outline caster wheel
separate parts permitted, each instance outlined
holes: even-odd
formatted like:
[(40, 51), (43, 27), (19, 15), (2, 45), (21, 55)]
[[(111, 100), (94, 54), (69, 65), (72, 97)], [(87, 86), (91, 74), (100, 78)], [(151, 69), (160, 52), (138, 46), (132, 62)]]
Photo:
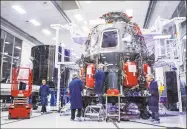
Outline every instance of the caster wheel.
[(106, 118), (106, 122), (110, 121), (108, 120), (110, 119)]
[(9, 114), (8, 117), (9, 120), (12, 119), (11, 116), (11, 114)]
[(119, 123), (120, 123), (120, 121), (116, 121)]
[(29, 112), (28, 117), (29, 120), (31, 118), (31, 114)]

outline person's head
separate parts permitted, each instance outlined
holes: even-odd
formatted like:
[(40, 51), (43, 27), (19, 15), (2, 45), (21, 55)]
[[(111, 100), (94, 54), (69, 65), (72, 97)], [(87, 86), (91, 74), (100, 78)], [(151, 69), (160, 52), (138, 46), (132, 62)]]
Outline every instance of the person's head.
[(103, 64), (99, 64), (98, 67), (98, 69), (102, 70), (104, 66)]
[(146, 80), (147, 82), (151, 82), (154, 78), (155, 77), (151, 74), (147, 74), (146, 76)]
[(79, 77), (78, 74), (73, 74), (72, 79), (75, 79)]
[(42, 85), (45, 85), (46, 84), (46, 80), (44, 79), (42, 79)]

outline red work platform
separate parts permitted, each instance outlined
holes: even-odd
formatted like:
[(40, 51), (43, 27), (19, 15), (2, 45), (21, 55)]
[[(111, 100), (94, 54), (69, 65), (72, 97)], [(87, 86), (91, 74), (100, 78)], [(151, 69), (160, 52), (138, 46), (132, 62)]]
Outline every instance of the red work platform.
[[(11, 90), (11, 94), (13, 98), (13, 102), (9, 107), (8, 112), (9, 110), (9, 114), (8, 118), (10, 119), (15, 118), (30, 118), (31, 114), (31, 110), (32, 106), (33, 105), (29, 104), (28, 99), (31, 95), (32, 93), (32, 70), (28, 68), (25, 68), (19, 67), (17, 68), (13, 68), (12, 71), (12, 81)], [(20, 69), (23, 70), (27, 71), (29, 75), (28, 78), (24, 79), (23, 78), (19, 79), (18, 76)], [(27, 81), (28, 89), (25, 88), (25, 90), (19, 90), (18, 86), (20, 81)]]

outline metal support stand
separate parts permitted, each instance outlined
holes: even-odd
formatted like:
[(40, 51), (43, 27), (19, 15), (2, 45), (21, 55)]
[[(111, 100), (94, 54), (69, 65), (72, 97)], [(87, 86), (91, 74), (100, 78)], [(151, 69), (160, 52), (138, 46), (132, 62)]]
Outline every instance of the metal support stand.
[(106, 96), (106, 116), (105, 114), (106, 118), (105, 116), (106, 121), (108, 121), (110, 117), (117, 117), (118, 118), (118, 122), (120, 122), (121, 115), (120, 114), (120, 95), (116, 96), (110, 96), (111, 97), (118, 97), (118, 114), (114, 115), (110, 115), (108, 111), (108, 97), (109, 97), (107, 94)]
[(177, 34), (177, 46), (178, 52), (179, 62), (176, 62), (177, 72), (177, 83), (178, 95), (179, 109), (179, 113), (182, 113), (182, 98), (181, 94), (180, 81), (180, 67), (182, 64), (182, 53), (183, 55), (182, 51), (181, 46), (180, 36), (181, 38), (180, 34), (180, 30), (179, 25), (180, 27), (180, 22), (176, 21), (175, 22)]
[[(50, 27), (56, 30), (56, 45), (55, 60), (55, 67), (58, 68), (58, 77), (57, 81), (58, 79), (57, 86), (57, 99), (56, 110), (59, 111), (60, 103), (60, 77), (61, 79), (60, 72), (60, 65), (56, 62), (58, 62), (58, 55), (59, 41), (59, 31), (62, 26), (63, 25), (58, 24), (49, 25), (52, 26)], [(64, 54), (62, 54), (62, 59), (64, 59)]]
[(89, 117), (91, 120), (91, 117), (97, 117), (98, 123), (101, 119), (102, 117), (104, 120), (104, 112), (102, 106), (103, 105), (90, 105), (86, 107), (84, 114), (84, 121), (86, 117)]
[(62, 46), (62, 51), (63, 53), (61, 54), (62, 58), (62, 61), (60, 62), (58, 62), (58, 50), (60, 45), (59, 38), (59, 32), (61, 28), (67, 29), (65, 27), (59, 24), (53, 24), (49, 26), (52, 26), (50, 27), (56, 30), (56, 45), (55, 60), (55, 66), (58, 70), (58, 77), (57, 81), (58, 79), (57, 86), (57, 99), (56, 110), (59, 111), (60, 111), (60, 85), (61, 73), (61, 69), (60, 65), (72, 65), (76, 63), (72, 62), (64, 62), (64, 49)]

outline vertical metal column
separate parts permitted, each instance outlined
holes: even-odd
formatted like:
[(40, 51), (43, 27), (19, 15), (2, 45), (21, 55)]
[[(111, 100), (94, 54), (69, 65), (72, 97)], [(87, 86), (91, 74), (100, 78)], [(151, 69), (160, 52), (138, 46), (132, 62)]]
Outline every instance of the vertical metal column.
[[(60, 64), (58, 64), (58, 55), (59, 41), (59, 31), (62, 26), (63, 25), (58, 24), (49, 25), (52, 26), (50, 27), (56, 30), (56, 45), (55, 60), (55, 66), (58, 70), (58, 73), (57, 82), (58, 80), (57, 85), (57, 99), (56, 110), (59, 111), (60, 101), (60, 78), (61, 80), (60, 71)], [(64, 52), (62, 55), (64, 59)]]
[(181, 48), (180, 33), (179, 35), (180, 31), (180, 28), (179, 27), (180, 23), (175, 22), (176, 27), (177, 37), (176, 36), (177, 40), (177, 46), (176, 44), (177, 48), (177, 52), (179, 60), (179, 62), (176, 62), (177, 72), (177, 84), (178, 94), (179, 108), (179, 112), (182, 113), (182, 98), (181, 94), (180, 81), (180, 67), (182, 60), (182, 54), (181, 56), (182, 53)]

